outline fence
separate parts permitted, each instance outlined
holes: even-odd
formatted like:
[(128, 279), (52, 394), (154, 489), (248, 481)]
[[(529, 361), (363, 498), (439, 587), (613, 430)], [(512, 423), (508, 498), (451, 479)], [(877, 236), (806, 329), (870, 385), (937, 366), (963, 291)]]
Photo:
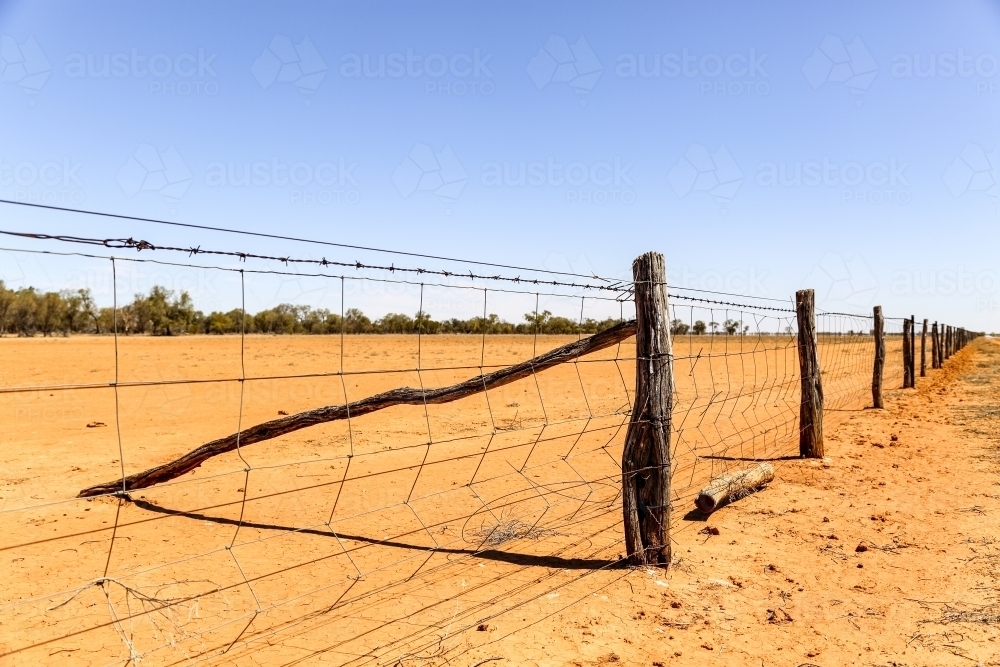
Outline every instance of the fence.
[[(387, 267), (360, 274), (313, 272), (170, 262), (227, 275), (239, 284), (242, 333), (233, 336), (158, 338), (120, 335), (116, 302), (112, 336), (50, 340), (0, 339), (9, 363), (0, 397), (10, 415), (3, 429), (5, 484), (0, 519), (8, 583), (0, 600), (1, 657), (29, 665), (70, 658), (94, 664), (233, 662), (251, 653), (258, 662), (288, 664), (322, 655), (341, 664), (402, 664), (441, 656), (449, 638), (503, 619), (511, 634), (521, 628), (516, 610), (575, 581), (618, 571), (623, 560), (669, 564), (669, 540), (685, 528), (669, 514), (686, 511), (709, 480), (757, 462), (800, 457), (805, 413), (829, 424), (873, 401), (873, 370), (882, 344), (887, 387), (912, 386), (915, 375), (913, 320), (809, 311), (804, 292), (798, 302), (731, 303), (725, 296), (666, 291), (661, 256), (637, 259), (635, 281), (622, 283), (439, 273)], [(269, 279), (319, 281), (339, 292), (340, 332), (311, 338), (247, 335), (246, 294)], [(347, 335), (346, 313), (366, 298), (364, 287), (393, 286), (418, 315), (413, 335)], [(428, 303), (449, 300), (477, 315), (477, 333), (449, 337), (424, 333)], [(930, 328), (932, 369), (974, 336), (960, 329)], [(528, 334), (499, 334), (489, 312), (500, 303), (528, 311)], [(111, 265), (115, 296), (120, 266), (164, 260), (76, 253), (77, 257)], [(573, 335), (544, 335), (545, 312), (551, 310), (578, 324)], [(156, 253), (184, 252), (129, 240), (119, 245)], [(802, 387), (820, 381), (821, 409)], [(802, 374), (802, 349), (813, 351), (815, 364)], [(604, 323), (594, 335), (583, 335), (587, 321)], [(821, 439), (807, 453), (821, 455)]]

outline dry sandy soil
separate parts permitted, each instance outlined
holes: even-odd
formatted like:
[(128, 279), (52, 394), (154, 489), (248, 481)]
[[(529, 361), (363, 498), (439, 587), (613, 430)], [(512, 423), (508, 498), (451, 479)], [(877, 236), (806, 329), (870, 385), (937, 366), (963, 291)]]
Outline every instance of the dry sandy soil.
[[(982, 338), (921, 380), (916, 390), (890, 390), (885, 411), (863, 410), (869, 348), (859, 341), (826, 341), (822, 353), (829, 398), (826, 461), (781, 460), (772, 486), (704, 518), (687, 513), (692, 493), (712, 475), (739, 463), (705, 459), (705, 455), (780, 456), (796, 450), (789, 421), (797, 402), (793, 349), (780, 339), (720, 349), (712, 337), (677, 342), (675, 349), (682, 421), (677, 458), (674, 561), (669, 571), (622, 568), (617, 467), (633, 376), (630, 343), (460, 403), (429, 408), (401, 407), (346, 423), (326, 424), (218, 458), (170, 484), (133, 493), (131, 499), (70, 500), (80, 488), (154, 465), (247, 424), (400, 386), (440, 386), (476, 375), (480, 365), (506, 365), (567, 341), (563, 338), (497, 337), (426, 337), (419, 356), (420, 374), (418, 359), (413, 337), (348, 337), (342, 358), (337, 339), (248, 337), (242, 363), (238, 338), (120, 339), (118, 408), (109, 382), (116, 369), (110, 338), (82, 337), (65, 340), (0, 340), (2, 387), (53, 386), (51, 390), (0, 394), (0, 577), (0, 664), (167, 664), (576, 665), (887, 665), (994, 664), (1000, 614), (996, 601), (1000, 545), (996, 477), (1000, 437), (1000, 343)], [(141, 381), (275, 376), (309, 372), (322, 377), (143, 386)], [(55, 389), (82, 382), (98, 388)]]

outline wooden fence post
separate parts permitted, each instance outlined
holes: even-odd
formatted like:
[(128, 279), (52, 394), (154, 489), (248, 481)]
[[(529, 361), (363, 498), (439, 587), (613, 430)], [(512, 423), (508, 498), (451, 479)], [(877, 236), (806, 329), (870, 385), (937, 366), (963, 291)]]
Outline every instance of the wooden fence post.
[(911, 358), (913, 353), (911, 345), (911, 330), (912, 324), (909, 319), (903, 319), (903, 388), (908, 388), (912, 386), (911, 363)]
[(940, 367), (940, 358), (938, 322), (935, 321), (932, 326), (932, 368), (936, 369)]
[(873, 404), (873, 408), (880, 409), (884, 407), (882, 389), (883, 375), (885, 356), (884, 325), (884, 318), (881, 306), (874, 306), (874, 331), (875, 352), (872, 384)]
[(674, 385), (664, 256), (650, 251), (633, 261), (633, 270), (636, 316), (636, 387), (631, 418), (626, 435), (622, 460), (623, 507), (626, 548), (629, 561), (634, 565), (658, 564), (666, 568), (671, 560), (670, 529), (670, 492), (671, 472), (670, 455), (671, 423)]
[(821, 370), (819, 364), (817, 335), (815, 319), (815, 292), (811, 289), (796, 291), (796, 310), (798, 325), (798, 354), (800, 366), (801, 386), (800, 415), (799, 425), (800, 431), (800, 456), (807, 458), (822, 458), (824, 454), (823, 425), (823, 396), (821, 382)]
[(915, 315), (911, 315), (910, 322), (910, 387), (915, 389), (916, 379), (916, 357), (915, 334)]
[(926, 354), (928, 327), (928, 319), (924, 317), (922, 328), (920, 366), (920, 377), (925, 377), (927, 368), (926, 359)]

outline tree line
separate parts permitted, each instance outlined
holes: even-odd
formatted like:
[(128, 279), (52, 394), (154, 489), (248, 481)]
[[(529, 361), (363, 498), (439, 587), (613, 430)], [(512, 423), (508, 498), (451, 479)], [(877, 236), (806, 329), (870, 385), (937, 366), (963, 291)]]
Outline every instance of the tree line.
[(0, 335), (41, 336), (80, 334), (106, 334), (116, 331), (125, 335), (238, 334), (242, 331), (249, 334), (392, 334), (422, 333), (427, 334), (465, 333), (472, 334), (593, 334), (616, 325), (618, 320), (610, 318), (603, 320), (585, 319), (581, 322), (554, 315), (549, 311), (525, 314), (523, 322), (515, 324), (502, 319), (496, 314), (464, 320), (457, 318), (436, 320), (426, 313), (419, 312), (412, 316), (401, 313), (390, 313), (373, 321), (357, 308), (348, 309), (342, 316), (327, 309), (291, 304), (283, 304), (251, 314), (238, 309), (205, 313), (197, 309), (187, 291), (177, 293), (155, 285), (148, 294), (136, 294), (132, 302), (117, 308), (97, 306), (89, 289), (43, 292), (33, 288), (10, 289), (0, 280)]
[[(691, 326), (679, 319), (673, 319), (670, 323), (670, 331), (673, 336), (681, 336), (690, 334), (697, 335), (704, 335), (710, 331), (712, 335), (721, 334), (719, 322), (711, 321), (707, 324), (702, 320), (696, 320)], [(728, 319), (722, 324), (722, 330), (728, 335), (748, 334), (750, 328), (748, 325), (744, 325), (741, 332), (741, 324), (738, 320)]]

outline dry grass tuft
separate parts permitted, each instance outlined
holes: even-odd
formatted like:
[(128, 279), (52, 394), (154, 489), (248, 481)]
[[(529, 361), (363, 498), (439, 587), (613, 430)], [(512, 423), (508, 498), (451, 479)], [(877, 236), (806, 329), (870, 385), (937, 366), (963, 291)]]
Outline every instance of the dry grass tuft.
[(483, 546), (495, 547), (514, 540), (523, 539), (536, 540), (558, 534), (554, 530), (541, 528), (527, 524), (515, 518), (503, 519), (492, 525), (484, 525), (472, 535), (482, 540)]

